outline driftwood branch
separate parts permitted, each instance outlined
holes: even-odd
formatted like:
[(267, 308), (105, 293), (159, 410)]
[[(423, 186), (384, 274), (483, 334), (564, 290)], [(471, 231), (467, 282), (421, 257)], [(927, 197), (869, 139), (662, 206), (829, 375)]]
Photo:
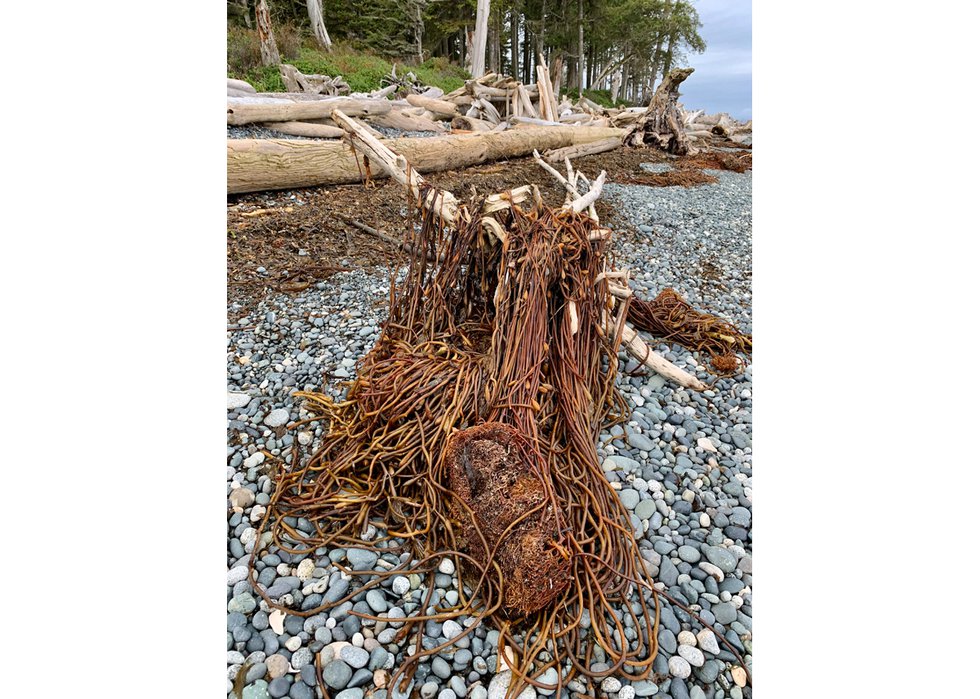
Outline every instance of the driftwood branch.
[(332, 116), (339, 126), (345, 130), (352, 146), (385, 170), (391, 177), (407, 188), (421, 205), (438, 214), (445, 222), (454, 223), (460, 210), (458, 202), (450, 192), (433, 188), (429, 189), (423, 201), (423, 188), (426, 183), (424, 179), (408, 162), (405, 157), (395, 153), (356, 122), (339, 110), (335, 110)]

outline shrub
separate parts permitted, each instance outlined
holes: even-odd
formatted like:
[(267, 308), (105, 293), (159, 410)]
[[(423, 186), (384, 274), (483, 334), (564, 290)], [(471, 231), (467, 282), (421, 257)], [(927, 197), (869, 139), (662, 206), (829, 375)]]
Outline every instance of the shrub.
[(261, 52), (258, 37), (256, 32), (243, 27), (230, 27), (227, 36), (227, 60), (229, 73), (241, 75), (261, 66)]

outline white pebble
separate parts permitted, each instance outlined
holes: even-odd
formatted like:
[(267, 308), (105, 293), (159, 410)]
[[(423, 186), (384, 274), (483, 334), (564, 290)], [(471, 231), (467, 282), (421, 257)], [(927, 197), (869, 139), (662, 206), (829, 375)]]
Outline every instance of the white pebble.
[(453, 562), (450, 558), (443, 558), (438, 567), (438, 572), (448, 575), (452, 575), (455, 571), (455, 566)]
[(704, 665), (705, 659), (703, 653), (693, 645), (678, 645), (678, 654), (692, 666), (696, 667), (700, 667)]
[(401, 596), (406, 594), (410, 588), (410, 583), (409, 579), (403, 576), (396, 576), (392, 583), (392, 591), (397, 595)]
[(705, 651), (716, 655), (720, 651), (717, 639), (714, 634), (710, 629), (704, 629), (697, 634), (698, 644)]
[(613, 693), (618, 692), (622, 686), (621, 681), (615, 677), (607, 677), (602, 681), (601, 686), (602, 691)]
[(685, 679), (691, 675), (691, 667), (687, 660), (679, 656), (672, 656), (668, 661), (668, 667), (671, 674), (675, 677)]
[(686, 630), (682, 630), (677, 636), (678, 644), (683, 645), (687, 645), (692, 646), (696, 645), (696, 637), (693, 632)]

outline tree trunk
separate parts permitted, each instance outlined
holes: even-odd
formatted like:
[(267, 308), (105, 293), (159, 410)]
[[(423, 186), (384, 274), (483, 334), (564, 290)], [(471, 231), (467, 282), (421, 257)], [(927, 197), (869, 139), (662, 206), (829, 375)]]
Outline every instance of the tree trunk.
[(322, 0), (306, 0), (308, 14), (314, 36), (319, 44), (327, 51), (331, 51), (332, 43), (323, 21)]
[(476, 23), (473, 41), (473, 48), (470, 72), (474, 78), (482, 77), (485, 73), (485, 66), (487, 39), (488, 23), (490, 4), (490, 0), (477, 0)]
[[(356, 182), (362, 181), (366, 173), (360, 158), (354, 156), (346, 142), (279, 140), (227, 139), (227, 157), (228, 193), (237, 193)], [(529, 155), (535, 150), (549, 150), (623, 135), (623, 129), (576, 126), (555, 126), (522, 129), (461, 136), (441, 136), (383, 142), (399, 151), (422, 173), (460, 168), (480, 163)], [(372, 167), (370, 174), (372, 178), (383, 177), (383, 173)]]
[(684, 129), (677, 103), (679, 95), (679, 86), (694, 70), (693, 68), (671, 69), (655, 92), (647, 110), (641, 118), (629, 128), (622, 142), (628, 146), (639, 146), (650, 144), (671, 154), (686, 155), (690, 149), (688, 137)]
[(261, 58), (263, 65), (278, 65), (281, 61), (272, 27), (271, 19), (268, 8), (265, 0), (257, 0), (256, 5), (256, 20), (258, 33), (260, 42)]
[(511, 75), (517, 80), (521, 80), (521, 75), (519, 61), (519, 13), (512, 9), (510, 13), (511, 50), (510, 52), (512, 64), (511, 67)]
[[(582, 75), (585, 59), (584, 41), (583, 4), (583, 0), (578, 0), (578, 55), (575, 63), (576, 67), (575, 85), (578, 89), (578, 94), (581, 99), (582, 95), (583, 81)], [(569, 88), (571, 91), (572, 85), (570, 82)]]

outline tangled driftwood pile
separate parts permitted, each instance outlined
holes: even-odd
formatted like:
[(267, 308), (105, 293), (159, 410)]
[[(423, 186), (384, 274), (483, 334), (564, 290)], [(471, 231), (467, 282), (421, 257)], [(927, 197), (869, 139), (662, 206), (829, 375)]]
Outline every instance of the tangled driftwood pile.
[(718, 140), (751, 138), (751, 123), (739, 124), (726, 115), (706, 116), (699, 112), (687, 113), (677, 104), (678, 86), (693, 69), (675, 69), (664, 79), (647, 108), (605, 108), (583, 97), (573, 103), (567, 96), (558, 101), (546, 65), (539, 66), (537, 84), (525, 85), (510, 77), (491, 72), (449, 93), (392, 76), (387, 86), (371, 93), (342, 94), (347, 87), (340, 77), (305, 75), (284, 63), (282, 75), (293, 91), (282, 93), (259, 93), (242, 80), (228, 80), (227, 121), (229, 125), (257, 124), (283, 134), (320, 140), (228, 139), (228, 192), (234, 193), (361, 181), (370, 174), (340, 141), (344, 133), (330, 118), (336, 109), (378, 138), (382, 137), (372, 126), (433, 133), (438, 137), (399, 142), (396, 149), (408, 156), (420, 172), (437, 171), (500, 159), (525, 156), (538, 149), (550, 164), (612, 150), (622, 145), (653, 146), (672, 154), (692, 154)]
[[(528, 685), (560, 691), (570, 672), (594, 678), (627, 674), (635, 681), (650, 676), (657, 651), (658, 591), (640, 559), (629, 516), (598, 464), (596, 442), (601, 426), (629, 412), (614, 386), (621, 345), (664, 376), (700, 391), (706, 385), (653, 353), (627, 322), (631, 298), (627, 270), (615, 270), (605, 255), (612, 232), (600, 224), (595, 208), (606, 172), (590, 182), (566, 160), (563, 174), (535, 153), (537, 161), (569, 194), (559, 209), (546, 207), (533, 184), (461, 203), (449, 192), (432, 188), (407, 161), (338, 109), (332, 117), (364, 159), (406, 187), (416, 203), (418, 222), (406, 241), (410, 259), (406, 276), (393, 290), (388, 317), (376, 345), (361, 362), (345, 400), (336, 402), (321, 394), (301, 394), (316, 420), (326, 421), (323, 439), (312, 453), (303, 453), (297, 440), (292, 462), (279, 472), (274, 496), (259, 531), (271, 530), (275, 545), (294, 553), (336, 546), (369, 548), (380, 555), (408, 553), (385, 572), (348, 570), (359, 581), (345, 597), (310, 610), (287, 610), (304, 618), (338, 605), (396, 575), (418, 574), (426, 578), (425, 596), (416, 613), (402, 620), (397, 639), (415, 639), (402, 665), (387, 680), (388, 693), (406, 691), (420, 659), (442, 652), (484, 623), (499, 629), (498, 663), (514, 672), (506, 694), (512, 698)], [(460, 599), (454, 604), (433, 597), (435, 571), (443, 558), (453, 559)], [(422, 646), (421, 631), (427, 621), (463, 621), (461, 634), (436, 647)], [(306, 517), (315, 532), (306, 536), (289, 524), (292, 517)], [(591, 658), (597, 645), (606, 652), (606, 669), (594, 672)], [(287, 608), (257, 584), (257, 591), (272, 608)], [(558, 686), (541, 676), (554, 668)], [(363, 618), (383, 621), (385, 617), (349, 611)], [(370, 541), (369, 531), (381, 531), (381, 539)]]

